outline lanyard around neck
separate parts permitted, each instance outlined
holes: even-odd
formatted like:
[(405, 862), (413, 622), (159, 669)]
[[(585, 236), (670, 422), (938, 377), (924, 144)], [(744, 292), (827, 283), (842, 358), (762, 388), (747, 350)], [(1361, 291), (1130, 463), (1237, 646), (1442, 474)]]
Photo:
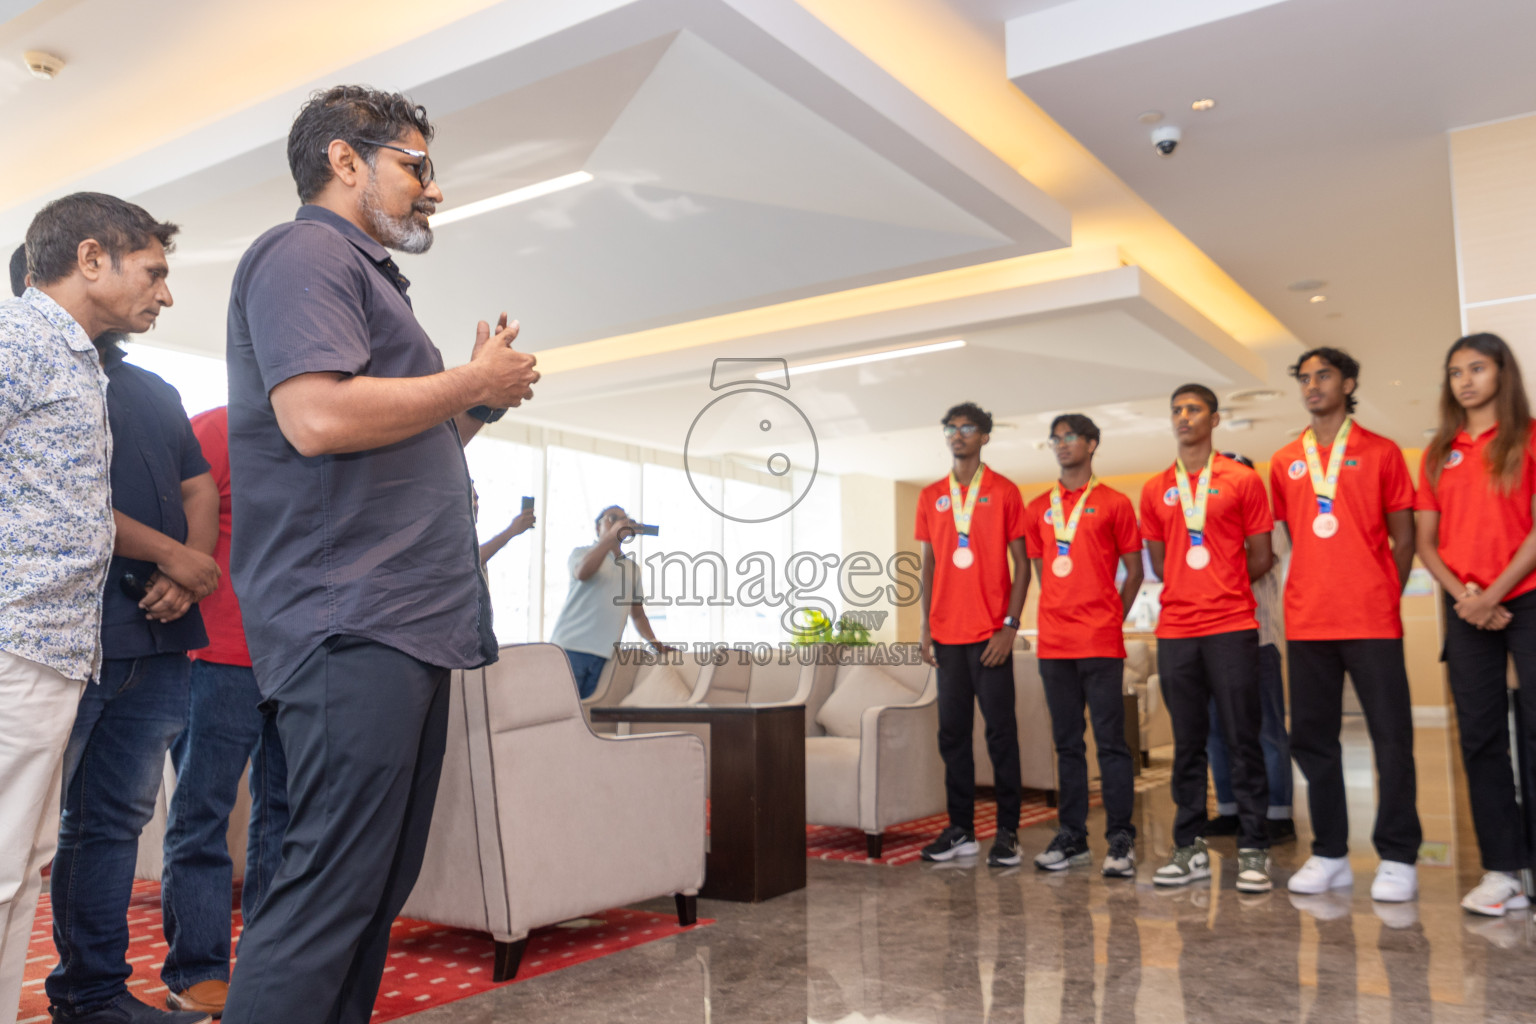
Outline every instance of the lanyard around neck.
[(1181, 460), (1176, 459), (1175, 468), (1176, 482), (1186, 525), (1192, 544), (1199, 545), (1203, 543), (1203, 534), (1206, 523), (1211, 479), (1213, 474), (1214, 450), (1209, 456), (1193, 491), (1186, 471)]
[(1064, 518), (1063, 509), (1063, 489), (1059, 482), (1053, 485), (1050, 495), (1054, 533), (1057, 546), (1058, 555), (1068, 555), (1080, 523), (1083, 511), (1087, 505), (1089, 495), (1096, 485), (1096, 477), (1091, 476), (1069, 519)]

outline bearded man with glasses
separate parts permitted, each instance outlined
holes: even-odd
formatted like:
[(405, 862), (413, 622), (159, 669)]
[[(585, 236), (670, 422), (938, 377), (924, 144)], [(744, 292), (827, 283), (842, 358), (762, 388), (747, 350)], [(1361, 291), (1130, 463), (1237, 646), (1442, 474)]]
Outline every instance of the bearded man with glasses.
[(291, 812), (280, 867), (244, 932), (224, 1014), (227, 1024), (312, 1021), (367, 1024), (383, 971), (391, 923), (411, 891), (423, 860), (446, 739), (450, 670), (494, 662), (497, 650), (473, 520), (471, 486), (462, 448), (481, 426), (532, 395), (534, 357), (512, 349), (519, 327), (502, 316), (495, 330), (479, 322), (469, 363), (450, 369), (414, 315), (406, 281), (387, 249), (423, 254), (434, 240), (429, 218), (442, 198), (427, 151), (434, 131), (423, 108), (398, 95), (347, 85), (318, 94), (297, 114), (287, 152), (302, 205), (295, 219), (258, 237), (237, 267), (228, 313), (229, 432), (232, 502), (231, 574), (238, 594), (258, 688), (276, 724), (286, 758)]
[(992, 866), (1014, 866), (1021, 861), (1016, 839), (1023, 796), (1011, 656), (1029, 576), (1024, 535), (1024, 506), (1017, 486), (981, 463), (981, 451), (990, 439), (992, 416), (973, 402), (951, 407), (941, 422), (953, 460), (950, 475), (921, 491), (916, 514), (915, 538), (922, 544), (921, 655), (938, 673), (939, 749), (944, 762), (949, 826), (920, 854), (928, 861), (946, 861), (979, 853), (974, 824), (975, 778), (973, 747), (974, 709), (980, 703), (997, 799), (997, 833), (987, 861)]

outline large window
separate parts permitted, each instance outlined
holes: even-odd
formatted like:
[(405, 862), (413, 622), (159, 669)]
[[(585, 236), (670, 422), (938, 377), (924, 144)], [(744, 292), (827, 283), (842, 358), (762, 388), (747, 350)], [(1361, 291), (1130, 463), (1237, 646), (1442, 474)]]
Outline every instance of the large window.
[(513, 539), (485, 564), (493, 605), (495, 631), (500, 644), (517, 643), (539, 639), (538, 602), (533, 599), (538, 590), (538, 574), (543, 547), (543, 533), (547, 528), (542, 491), (542, 453), (538, 448), (487, 437), (476, 437), (464, 451), (479, 499), (477, 524), (479, 539), (483, 544), (501, 531), (520, 513), (523, 496), (534, 497), (538, 523), (533, 529)]

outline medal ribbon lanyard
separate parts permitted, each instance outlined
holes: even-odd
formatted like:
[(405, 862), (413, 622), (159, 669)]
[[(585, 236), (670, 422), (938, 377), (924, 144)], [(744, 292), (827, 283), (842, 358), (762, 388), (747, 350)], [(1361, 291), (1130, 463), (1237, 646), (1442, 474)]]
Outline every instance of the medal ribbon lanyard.
[(952, 470), (949, 477), (951, 508), (960, 548), (968, 548), (971, 521), (979, 494), (980, 485), (985, 468), (985, 464), (979, 464), (962, 502), (960, 485)]
[(1097, 484), (1096, 477), (1091, 476), (1069, 519), (1064, 516), (1062, 499), (1063, 493), (1060, 483), (1054, 484), (1050, 493), (1050, 500), (1054, 533), (1058, 557), (1068, 556), (1091, 492)]
[(1335, 438), (1325, 475), (1318, 456), (1318, 443), (1315, 433), (1309, 425), (1303, 436), (1304, 451), (1317, 501), (1319, 515), (1331, 515), (1337, 490), (1339, 476), (1343, 465), (1346, 446), (1352, 426), (1352, 418), (1346, 416)]
[(1214, 450), (1209, 456), (1196, 484), (1196, 489), (1192, 492), (1188, 475), (1181, 461), (1176, 459), (1175, 468), (1176, 482), (1186, 525), (1192, 547), (1201, 547), (1206, 523), (1211, 479), (1213, 474)]

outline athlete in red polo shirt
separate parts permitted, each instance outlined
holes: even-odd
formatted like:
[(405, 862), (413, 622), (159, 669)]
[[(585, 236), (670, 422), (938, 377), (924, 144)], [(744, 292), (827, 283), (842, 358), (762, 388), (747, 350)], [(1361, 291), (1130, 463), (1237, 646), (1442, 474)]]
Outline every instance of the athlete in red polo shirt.
[[(1125, 742), (1123, 683), (1125, 649), (1121, 625), (1142, 584), (1141, 542), (1134, 510), (1128, 497), (1095, 479), (1091, 462), (1101, 436), (1096, 424), (1084, 414), (1058, 415), (1051, 425), (1050, 443), (1061, 469), (1059, 481), (1025, 507), (1026, 545), (1035, 572), (1040, 577), (1038, 657), (1057, 755), (1059, 832), (1034, 863), (1042, 870), (1060, 870), (1090, 861), (1087, 839), (1088, 782), (1084, 711), (1091, 713), (1097, 747), (1109, 850), (1101, 872), (1109, 877), (1135, 877), (1134, 774), (1132, 755)], [(1123, 561), (1127, 575), (1117, 589), (1116, 570)]]
[(1494, 334), (1478, 334), (1459, 339), (1448, 352), (1438, 431), (1424, 452), (1417, 498), (1417, 551), (1422, 562), (1443, 586), (1446, 604), (1444, 657), (1456, 709), (1473, 819), (1486, 875), (1461, 903), (1470, 912), (1496, 916), (1530, 905), (1517, 873), (1530, 864), (1523, 854), (1523, 818), (1517, 803), (1510, 763), (1511, 738), (1508, 731), (1507, 664), (1512, 654), (1520, 685), (1516, 693), (1524, 728), (1518, 738), (1527, 765), (1536, 757), (1536, 522), (1536, 461), (1531, 452), (1533, 426), (1520, 368), (1505, 342)]
[[(921, 649), (924, 660), (938, 669), (939, 748), (944, 761), (949, 827), (921, 852), (924, 860), (943, 861), (979, 852), (974, 833), (975, 786), (972, 741), (975, 705), (979, 703), (985, 721), (988, 751), (993, 765), (997, 806), (997, 834), (987, 862), (996, 867), (1020, 863), (1017, 838), (1022, 792), (1011, 653), (1028, 582), (1023, 503), (1016, 485), (982, 465), (980, 452), (989, 439), (992, 417), (972, 402), (950, 408), (941, 422), (953, 457), (951, 474), (920, 492), (914, 537), (922, 543)], [(1009, 555), (1015, 570), (1010, 579)]]
[(1214, 451), (1210, 435), (1220, 420), (1216, 395), (1201, 384), (1188, 384), (1173, 392), (1170, 409), (1179, 451), (1174, 466), (1148, 481), (1141, 494), (1141, 524), (1154, 572), (1164, 581), (1157, 631), (1159, 675), (1175, 738), (1172, 790), (1177, 809), (1173, 858), (1153, 875), (1155, 884), (1182, 885), (1211, 874), (1205, 841), (1209, 705), (1213, 695), (1227, 742), (1240, 823), (1237, 888), (1249, 892), (1268, 891), (1267, 779), (1260, 741), (1261, 711), (1258, 681), (1258, 628), (1251, 582), (1272, 569), (1271, 514), (1262, 481), (1254, 471)]
[(1308, 797), (1314, 839), (1311, 858), (1287, 881), (1291, 892), (1310, 895), (1353, 884), (1348, 851), (1349, 826), (1340, 743), (1344, 678), (1348, 672), (1366, 717), (1377, 767), (1379, 796), (1373, 841), (1381, 860), (1372, 888), (1372, 899), (1390, 902), (1410, 901), (1417, 895), (1416, 861), (1422, 836), (1417, 810), (1411, 703), (1403, 649), (1400, 598), (1414, 558), (1413, 489), (1401, 450), (1393, 443), (1352, 421), (1360, 365), (1345, 351), (1322, 347), (1305, 353), (1292, 370), (1312, 421), (1302, 436), (1276, 452), (1271, 461), (1271, 493), (1276, 519), (1287, 528), (1293, 550), (1284, 599), (1292, 723), (1291, 753), (1309, 782)]

